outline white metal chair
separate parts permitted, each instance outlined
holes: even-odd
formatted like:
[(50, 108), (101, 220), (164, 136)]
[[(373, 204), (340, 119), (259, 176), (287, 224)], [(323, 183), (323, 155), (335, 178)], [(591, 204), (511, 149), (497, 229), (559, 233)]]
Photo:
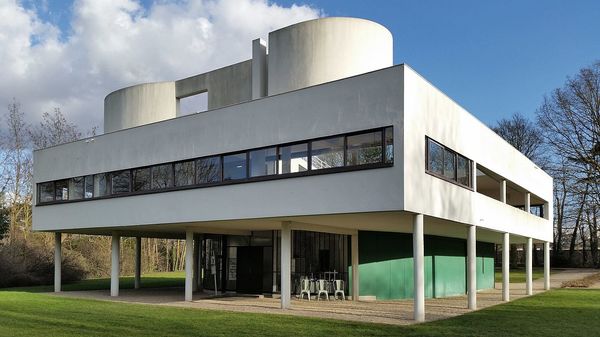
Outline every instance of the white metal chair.
[(345, 293), (344, 291), (345, 285), (343, 280), (334, 280), (334, 299), (337, 299), (337, 295), (340, 294), (342, 300), (345, 300)]
[(319, 279), (317, 282), (317, 300), (320, 300), (321, 296), (323, 293), (328, 301), (329, 299), (326, 283), (326, 280), (322, 279)]
[(311, 297), (310, 284), (310, 282), (308, 278), (304, 278), (302, 279), (301, 280), (301, 284), (300, 299), (303, 299), (303, 295), (306, 294), (309, 301), (310, 301)]

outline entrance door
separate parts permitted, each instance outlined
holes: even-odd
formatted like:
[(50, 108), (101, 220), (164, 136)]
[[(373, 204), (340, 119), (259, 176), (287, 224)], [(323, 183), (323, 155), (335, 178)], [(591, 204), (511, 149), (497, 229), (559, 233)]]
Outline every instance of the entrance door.
[(263, 271), (262, 267), (263, 263), (263, 247), (237, 247), (237, 283), (236, 288), (237, 292), (246, 293), (262, 293), (262, 288)]

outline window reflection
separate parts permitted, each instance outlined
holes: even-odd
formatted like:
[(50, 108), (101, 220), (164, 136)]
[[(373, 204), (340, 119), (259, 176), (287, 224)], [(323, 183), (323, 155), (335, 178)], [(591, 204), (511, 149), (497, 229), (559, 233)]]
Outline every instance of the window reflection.
[(433, 173), (441, 175), (443, 174), (443, 147), (439, 144), (429, 139), (428, 140), (428, 170)]
[(129, 192), (130, 180), (130, 174), (129, 170), (122, 170), (124, 171), (113, 172), (111, 175), (111, 188), (112, 194), (120, 194)]
[(381, 131), (373, 132), (349, 136), (347, 138), (347, 165), (359, 165), (379, 163), (382, 161), (382, 135)]
[(262, 149), (250, 151), (249, 155), (250, 165), (250, 176), (253, 177), (277, 174), (277, 147), (272, 147), (270, 148)]
[(68, 200), (69, 195), (68, 184), (68, 180), (60, 180), (55, 182), (55, 200)]
[(311, 169), (316, 170), (344, 166), (344, 136), (334, 137), (311, 142)]
[(279, 174), (295, 173), (299, 172), (303, 172), (308, 170), (308, 143), (302, 143), (286, 146), (281, 146), (279, 149)]
[(454, 180), (455, 178), (456, 161), (456, 157), (454, 153), (451, 151), (445, 148), (444, 153), (444, 176), (449, 179)]
[(196, 160), (196, 183), (198, 184), (213, 183), (221, 181), (221, 164), (219, 155), (213, 157), (203, 158)]
[(95, 195), (93, 194), (94, 188), (94, 182), (93, 175), (89, 175), (84, 177), (84, 198), (91, 198)]
[(152, 189), (162, 189), (166, 188), (173, 187), (173, 168), (172, 164), (166, 164), (162, 165), (153, 166), (151, 171), (152, 173), (152, 183), (151, 185)]
[(175, 173), (175, 186), (188, 186), (194, 184), (194, 175), (195, 165), (194, 161), (187, 161), (185, 162), (175, 163), (174, 167)]
[(145, 191), (151, 189), (151, 170), (148, 166), (147, 168), (136, 169), (132, 171), (133, 177), (133, 182), (132, 186), (134, 191)]
[(223, 156), (223, 181), (242, 179), (246, 178), (246, 171), (247, 167), (246, 160), (246, 152), (242, 153), (234, 154), (231, 155)]
[(107, 173), (101, 173), (99, 174), (95, 174), (94, 177), (94, 196), (99, 197), (105, 196), (109, 194), (108, 188), (109, 186), (108, 181), (108, 177), (109, 177)]
[(54, 182), (46, 182), (48, 183), (43, 183), (39, 184), (39, 198), (40, 202), (49, 202), (54, 200)]
[(446, 180), (452, 181), (467, 187), (471, 187), (471, 169), (472, 161), (463, 156), (428, 138), (427, 139), (427, 171), (437, 175)]
[(82, 199), (84, 194), (84, 177), (74, 177), (76, 178), (71, 178), (69, 181), (69, 191), (68, 196), (69, 200), (73, 200)]
[(470, 161), (464, 157), (460, 155), (458, 155), (457, 166), (457, 182), (461, 184), (466, 186), (470, 186), (471, 185), (470, 176)]
[(388, 163), (393, 163), (394, 159), (393, 135), (393, 128), (388, 126), (385, 130), (385, 162)]

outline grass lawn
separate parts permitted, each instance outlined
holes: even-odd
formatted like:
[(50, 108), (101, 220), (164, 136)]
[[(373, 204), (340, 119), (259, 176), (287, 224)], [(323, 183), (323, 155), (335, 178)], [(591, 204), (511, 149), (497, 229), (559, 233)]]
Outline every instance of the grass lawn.
[(600, 290), (561, 290), (552, 291), (445, 320), (404, 327), (347, 322), (290, 316), (224, 312), (193, 309), (76, 299), (36, 293), (8, 291), (0, 292), (0, 336), (199, 336), (235, 336), (239, 335), (262, 336), (419, 336), (578, 336), (597, 335), (600, 330)]
[[(143, 274), (141, 280), (142, 284), (142, 288), (173, 287), (184, 287), (185, 283), (185, 272), (182, 271), (178, 272), (167, 272)], [(62, 289), (65, 291), (86, 290), (95, 290), (110, 289), (110, 278), (99, 278), (97, 279), (89, 279), (62, 285)], [(50, 292), (54, 290), (53, 284), (46, 286), (42, 286), (24, 287), (0, 289), (0, 291), (16, 291), (39, 292)], [(134, 276), (128, 277), (120, 277), (120, 289), (133, 289), (134, 285)]]
[[(526, 283), (525, 276), (525, 268), (519, 268), (517, 269), (510, 269), (510, 283)], [(532, 271), (533, 271), (532, 278), (534, 280), (544, 277), (543, 267), (534, 267)], [(502, 269), (495, 269), (495, 282), (502, 282)], [(552, 274), (552, 269), (551, 272)]]

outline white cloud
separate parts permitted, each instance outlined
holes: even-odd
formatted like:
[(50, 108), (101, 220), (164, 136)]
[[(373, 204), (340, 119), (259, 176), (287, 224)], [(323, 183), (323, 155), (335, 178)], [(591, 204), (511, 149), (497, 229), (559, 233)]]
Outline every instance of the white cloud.
[(17, 0), (0, 0), (0, 102), (4, 108), (14, 97), (20, 102), (30, 122), (37, 121), (43, 112), (59, 106), (70, 120), (85, 128), (96, 125), (102, 127), (103, 100), (106, 94), (118, 88), (142, 82), (178, 79), (251, 58), (251, 40), (259, 37), (266, 38), (269, 31), (297, 22), (317, 17), (322, 13), (308, 6), (281, 7), (266, 0), (204, 0), (160, 1), (145, 9), (138, 0), (77, 0), (73, 3), (70, 30), (64, 33), (56, 26), (41, 19), (37, 8), (27, 9)]

